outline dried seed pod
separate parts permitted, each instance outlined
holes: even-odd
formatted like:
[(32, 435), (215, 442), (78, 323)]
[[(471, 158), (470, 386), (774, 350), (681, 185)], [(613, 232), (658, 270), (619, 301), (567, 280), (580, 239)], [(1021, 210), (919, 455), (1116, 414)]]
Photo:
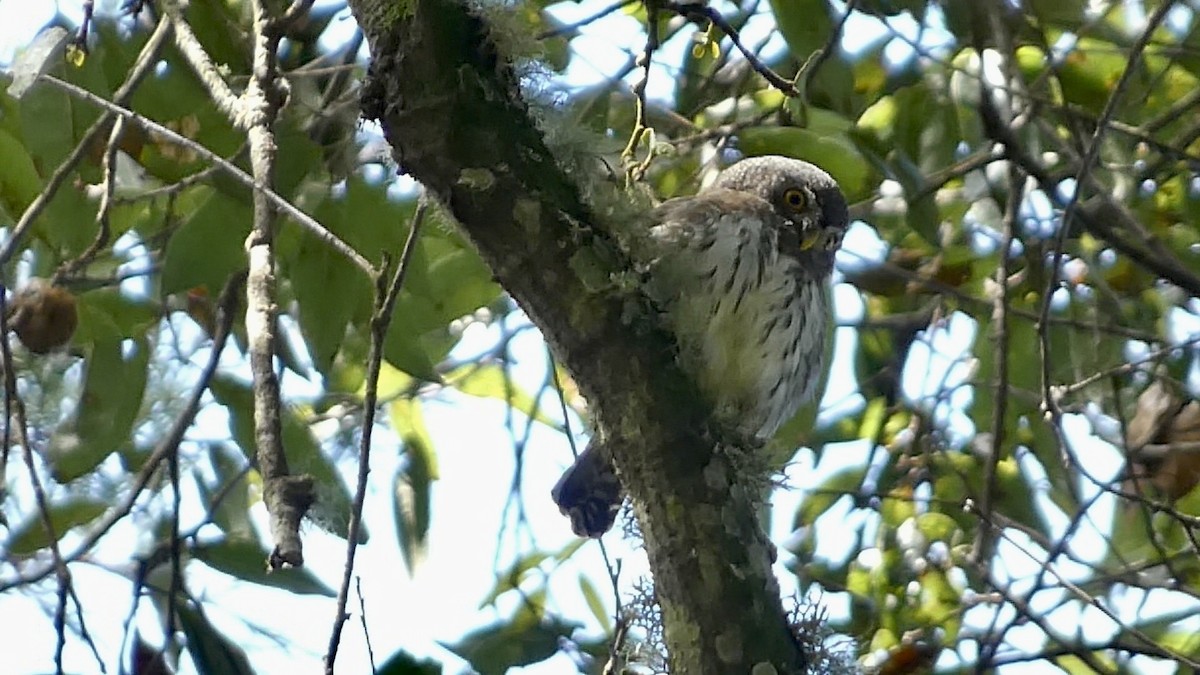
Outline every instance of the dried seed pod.
[(69, 342), (78, 325), (77, 303), (72, 293), (63, 287), (53, 285), (45, 279), (33, 278), (28, 284), (15, 294), (9, 307), (8, 318), (9, 325), (24, 345), (33, 353), (44, 354)]

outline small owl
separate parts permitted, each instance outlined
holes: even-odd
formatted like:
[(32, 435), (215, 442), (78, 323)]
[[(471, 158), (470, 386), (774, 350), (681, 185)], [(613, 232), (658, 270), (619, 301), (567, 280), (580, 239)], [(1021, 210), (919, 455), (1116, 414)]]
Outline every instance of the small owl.
[[(835, 253), (849, 224), (845, 198), (831, 175), (809, 163), (776, 155), (743, 160), (723, 171), (713, 185), (694, 196), (668, 200), (654, 210), (647, 243), (633, 254), (637, 263), (648, 270), (645, 291), (664, 314), (665, 323), (677, 342), (679, 364), (694, 380), (721, 424), (766, 441), (814, 394), (824, 366), (828, 329), (832, 319), (827, 290)], [(624, 495), (607, 449), (594, 444), (568, 469), (551, 493), (579, 536), (598, 537), (611, 528)]]

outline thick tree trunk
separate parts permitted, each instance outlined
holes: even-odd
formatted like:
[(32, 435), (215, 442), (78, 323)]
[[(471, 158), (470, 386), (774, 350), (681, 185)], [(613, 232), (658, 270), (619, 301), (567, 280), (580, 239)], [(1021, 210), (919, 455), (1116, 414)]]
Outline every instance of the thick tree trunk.
[(674, 365), (671, 341), (646, 318), (630, 322), (630, 291), (596, 289), (594, 278), (584, 279), (578, 270), (608, 265), (601, 272), (618, 275), (628, 270), (628, 262), (553, 157), (523, 103), (514, 71), (490, 42), (485, 25), (459, 0), (350, 0), (370, 46), (373, 62), (364, 95), (365, 115), (379, 120), (401, 166), (447, 204), (504, 286), (540, 328), (585, 395), (636, 506), (662, 609), (672, 671), (679, 674), (801, 673), (805, 660), (786, 620), (771, 567), (773, 549), (755, 518), (754, 486), (741, 487), (732, 458), (744, 455), (735, 447), (718, 450), (692, 384)]

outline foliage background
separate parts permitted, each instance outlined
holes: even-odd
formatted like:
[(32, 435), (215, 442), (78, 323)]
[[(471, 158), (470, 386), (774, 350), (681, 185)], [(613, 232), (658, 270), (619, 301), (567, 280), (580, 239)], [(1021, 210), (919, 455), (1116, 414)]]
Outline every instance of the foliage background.
[[(623, 148), (638, 117), (639, 81), (652, 93), (643, 118), (655, 130), (645, 181), (661, 198), (692, 192), (720, 161), (741, 154), (783, 153), (820, 163), (840, 180), (861, 222), (838, 259), (838, 357), (819, 426), (787, 429), (782, 442), (806, 446), (788, 471), (794, 489), (778, 496), (775, 523), (787, 585), (830, 608), (829, 625), (868, 668), (925, 654), (946, 670), (1037, 665), (1048, 670), (1173, 672), (1200, 660), (1196, 612), (1195, 449), (1170, 444), (1200, 440), (1185, 406), (1200, 385), (1200, 227), (1198, 223), (1196, 2), (852, 3), (774, 1), (713, 4), (768, 66), (790, 78), (804, 65), (800, 98), (788, 99), (758, 76), (728, 37), (665, 13), (650, 68), (639, 67), (647, 15), (640, 3), (516, 3), (492, 15), (511, 50), (529, 61), (529, 85), (563, 151), (601, 157), (620, 174)], [(321, 656), (332, 615), (358, 453), (373, 290), (370, 280), (316, 237), (285, 221), (276, 238), (284, 332), (285, 441), (293, 463), (318, 476), (320, 500), (305, 533), (309, 567), (267, 575), (260, 481), (252, 467), (249, 375), (240, 316), (215, 380), (201, 381), (222, 286), (246, 262), (243, 244), (252, 220), (249, 194), (193, 150), (136, 127), (124, 131), (108, 210), (98, 207), (106, 180), (102, 134), (20, 239), (12, 231), (100, 111), (43, 82), (18, 99), (5, 96), (0, 121), (6, 287), (57, 274), (79, 300), (80, 324), (67, 353), (38, 357), (13, 341), (9, 367), (29, 417), (27, 439), (7, 447), (1, 601), (22, 612), (41, 604), (54, 637), (30, 668), (148, 667), (160, 647), (200, 672), (233, 672)], [(616, 602), (638, 575), (637, 554), (614, 540), (608, 558), (631, 561), (611, 583), (593, 548), (567, 539), (544, 497), (566, 459), (562, 407), (537, 337), (466, 242), (436, 210), (428, 213), (386, 339), (368, 512), (363, 605), (380, 663), (397, 647), (459, 665), (429, 639), (437, 636), (481, 673), (550, 659), (546, 672), (599, 671)], [(398, 260), (418, 205), (411, 184), (395, 179), (377, 135), (358, 124), (359, 42), (317, 37), (347, 21), (337, 5), (320, 4), (290, 29), (279, 60), (292, 92), (275, 128), (280, 157), (274, 189), (374, 262), (386, 251)], [(127, 107), (244, 166), (244, 141), (168, 40)], [(135, 20), (104, 15), (90, 26), (87, 57), (53, 64), (50, 73), (108, 99), (149, 39), (154, 13)], [(195, 0), (185, 16), (200, 41), (236, 86), (249, 73), (248, 6)], [(205, 386), (204, 408), (179, 447), (179, 479), (158, 471), (133, 509), (122, 503), (194, 388)], [(484, 603), (472, 631), (452, 638), (423, 628), (462, 595)], [(491, 557), (489, 571), (408, 579), (408, 575)], [(571, 431), (581, 432), (587, 409), (560, 372)], [(291, 645), (269, 638), (300, 611), (313, 629)], [(124, 508), (130, 514), (85, 551), (77, 547)], [(172, 528), (182, 535), (181, 578), (172, 582)], [(1149, 427), (1150, 450), (1129, 447), (1127, 429)], [(122, 625), (117, 640), (88, 641), (105, 625)], [(92, 252), (100, 213), (112, 241)], [(177, 613), (181, 631), (164, 638), (162, 616)], [(424, 639), (388, 634), (397, 619)], [(55, 555), (74, 559), (62, 576)]]

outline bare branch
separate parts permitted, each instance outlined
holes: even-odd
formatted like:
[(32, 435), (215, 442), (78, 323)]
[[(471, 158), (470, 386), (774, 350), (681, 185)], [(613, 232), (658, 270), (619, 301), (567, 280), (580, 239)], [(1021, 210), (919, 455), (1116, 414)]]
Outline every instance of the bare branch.
[[(225, 174), (254, 192), (264, 194), (274, 207), (286, 214), (298, 224), (348, 260), (373, 279), (375, 271), (372, 265), (354, 249), (311, 217), (285, 199), (268, 186), (258, 184), (254, 178), (228, 160), (190, 139), (158, 123), (100, 97), (82, 88), (49, 75), (41, 75), (42, 80), (124, 119), (145, 131), (160, 135), (164, 139), (194, 152), (215, 165)], [(7, 246), (0, 254), (0, 265), (6, 260), (5, 253), (11, 256), (11, 252)]]
[[(304, 565), (303, 548), (299, 532), (301, 521), (316, 498), (312, 476), (290, 474), (283, 443), (281, 413), (283, 407), (278, 377), (275, 371), (278, 337), (274, 241), (276, 213), (275, 206), (262, 189), (253, 193), (254, 224), (246, 242), (248, 261), (246, 324), (249, 360), (253, 377), (254, 425), (257, 467), (263, 479), (263, 496), (270, 518), (270, 530), (275, 545), (267, 561), (271, 569)], [(279, 38), (268, 30), (269, 16), (262, 0), (253, 3), (253, 74), (240, 101), (242, 117), (230, 120), (246, 129), (255, 184), (270, 188), (274, 182), (276, 148), (273, 126), (284, 97), (275, 67)]]
[(384, 352), (384, 344), (398, 296), (405, 280), (426, 213), (427, 205), (423, 197), (415, 210), (401, 257), (391, 281), (385, 285), (385, 277), (381, 274), (376, 280), (375, 309), (371, 319), (371, 340), (368, 355), (363, 404), (363, 426), (360, 439), (358, 475), (347, 535), (347, 550), (343, 576), (337, 599), (337, 608), (325, 658), (325, 673), (332, 675), (344, 624), (348, 617), (346, 610), (361, 526), (362, 514), (367, 488), (367, 481), (370, 469), (370, 456), (378, 399), (378, 383)]

